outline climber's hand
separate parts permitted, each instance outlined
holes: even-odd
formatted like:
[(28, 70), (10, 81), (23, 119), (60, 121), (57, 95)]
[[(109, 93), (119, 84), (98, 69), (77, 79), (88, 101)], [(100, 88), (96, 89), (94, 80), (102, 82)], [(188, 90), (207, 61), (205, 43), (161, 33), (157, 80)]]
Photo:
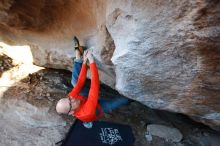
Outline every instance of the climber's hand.
[(88, 50), (87, 54), (86, 55), (88, 59), (90, 64), (94, 62), (94, 58), (91, 50)]
[(86, 50), (83, 55), (83, 64), (87, 64), (86, 63), (88, 59), (87, 55), (88, 51), (89, 50)]

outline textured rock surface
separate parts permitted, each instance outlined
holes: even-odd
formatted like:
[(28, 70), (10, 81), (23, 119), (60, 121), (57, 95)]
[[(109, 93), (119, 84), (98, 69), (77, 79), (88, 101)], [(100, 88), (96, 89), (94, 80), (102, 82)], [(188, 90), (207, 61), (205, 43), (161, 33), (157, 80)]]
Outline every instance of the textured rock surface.
[[(1, 69), (0, 80), (0, 133), (1, 131), (0, 140), (0, 145), (5, 146), (21, 146), (28, 145), (43, 146), (54, 145), (56, 142), (61, 140), (67, 131), (67, 122), (55, 112), (55, 103), (51, 101), (45, 95), (41, 94), (46, 91), (48, 93), (53, 93), (52, 91), (60, 92), (56, 88), (56, 86), (50, 87), (44, 83), (39, 84), (40, 79), (36, 80), (36, 76), (31, 75), (31, 74), (44, 68), (39, 67), (29, 64), (17, 64), (13, 61), (14, 65), (9, 63), (12, 63), (10, 58), (4, 55), (4, 57), (0, 57), (0, 61), (4, 61), (0, 66), (1, 67), (7, 65), (3, 72)], [(46, 82), (46, 75), (43, 81)], [(57, 81), (53, 78), (53, 82)]]
[(23, 145), (33, 145), (40, 146), (53, 145), (55, 141), (58, 141), (62, 139), (64, 134), (64, 128), (63, 128), (66, 124), (57, 114), (53, 113), (54, 114), (48, 113), (49, 108), (39, 108), (21, 100), (10, 100), (6, 102), (8, 103), (1, 103), (0, 113), (1, 117), (0, 122), (1, 127), (0, 132), (2, 133), (0, 137), (0, 141), (1, 145), (14, 145), (18, 146)]
[(71, 59), (74, 55), (72, 49), (71, 37), (76, 34), (81, 39), (83, 44), (89, 47), (94, 47), (94, 53), (100, 69), (101, 79), (104, 83), (116, 89), (121, 93), (128, 97), (139, 101), (152, 108), (161, 109), (183, 113), (189, 115), (194, 119), (217, 128), (220, 124), (220, 40), (220, 4), (219, 0), (174, 0), (167, 1), (159, 0), (147, 0), (143, 1), (139, 0), (124, 0), (118, 1), (108, 0), (104, 1), (98, 0), (91, 1), (87, 0), (82, 1), (74, 0), (65, 1), (59, 0), (54, 1), (48, 0), (35, 0), (27, 2), (23, 0), (4, 0), (0, 2), (0, 26), (1, 38), (5, 43), (17, 45), (30, 45), (35, 63), (46, 67), (71, 69)]
[(147, 131), (149, 134), (163, 138), (167, 140), (170, 140), (174, 142), (180, 142), (182, 140), (183, 136), (179, 130), (175, 128), (170, 127), (162, 125), (155, 124), (151, 124), (147, 126)]

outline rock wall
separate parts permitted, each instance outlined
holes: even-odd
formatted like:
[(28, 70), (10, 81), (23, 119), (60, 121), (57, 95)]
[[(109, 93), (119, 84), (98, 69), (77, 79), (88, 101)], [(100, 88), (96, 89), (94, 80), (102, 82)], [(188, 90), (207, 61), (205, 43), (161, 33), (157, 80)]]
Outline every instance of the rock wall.
[(0, 2), (0, 26), (1, 40), (7, 44), (16, 45), (29, 45), (32, 51), (34, 63), (43, 66), (55, 68), (71, 69), (74, 53), (72, 47), (72, 36), (75, 35), (79, 37), (82, 44), (93, 49), (100, 71), (101, 81), (106, 84), (116, 89), (125, 96), (136, 100), (152, 108), (172, 111), (187, 114), (196, 120), (217, 128), (220, 124), (220, 19), (220, 0), (171, 0), (167, 1), (159, 0), (122, 0), (118, 1), (108, 0), (104, 1), (98, 0), (91, 1), (87, 0), (82, 1), (76, 0), (34, 0), (30, 1), (20, 0), (4, 0)]

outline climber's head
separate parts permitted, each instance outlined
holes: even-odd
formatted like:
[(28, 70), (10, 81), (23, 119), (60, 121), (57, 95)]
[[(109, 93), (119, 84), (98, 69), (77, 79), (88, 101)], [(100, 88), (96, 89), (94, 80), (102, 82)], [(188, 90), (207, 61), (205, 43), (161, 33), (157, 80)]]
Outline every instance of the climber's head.
[(80, 100), (76, 99), (74, 99), (67, 97), (68, 98), (63, 98), (58, 101), (56, 107), (56, 111), (60, 114), (67, 114), (72, 115), (77, 108), (78, 108), (80, 104)]

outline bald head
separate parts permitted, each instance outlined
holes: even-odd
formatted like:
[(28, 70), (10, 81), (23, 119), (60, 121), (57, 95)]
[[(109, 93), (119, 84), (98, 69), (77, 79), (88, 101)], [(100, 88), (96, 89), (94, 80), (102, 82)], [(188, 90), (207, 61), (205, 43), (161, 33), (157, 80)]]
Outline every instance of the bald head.
[(57, 113), (62, 114), (68, 114), (69, 110), (70, 110), (69, 99), (67, 98), (63, 98), (59, 100), (56, 106), (56, 109)]
[[(78, 99), (74, 99), (72, 98), (70, 102), (70, 99), (68, 97), (67, 98), (63, 98), (59, 100), (56, 106), (56, 111), (60, 114), (67, 114), (72, 115), (75, 111), (75, 110), (79, 108), (80, 104), (80, 100)], [(71, 103), (71, 107), (70, 105)]]

